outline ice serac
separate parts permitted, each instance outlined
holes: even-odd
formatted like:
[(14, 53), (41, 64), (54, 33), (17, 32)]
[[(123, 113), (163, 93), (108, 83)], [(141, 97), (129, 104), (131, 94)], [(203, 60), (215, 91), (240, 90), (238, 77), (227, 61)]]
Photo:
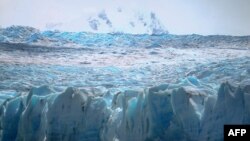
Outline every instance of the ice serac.
[(192, 93), (188, 93), (184, 88), (179, 88), (179, 89), (174, 91), (172, 95), (172, 100), (173, 108), (177, 117), (181, 122), (182, 126), (184, 130), (184, 134), (185, 132), (187, 136), (186, 138), (189, 138), (193, 140), (198, 140), (199, 135), (200, 125), (199, 117), (196, 113), (194, 106), (191, 103), (192, 98)]
[(250, 84), (247, 79), (239, 84), (226, 82), (221, 84), (217, 93), (210, 92), (208, 87), (194, 77), (189, 77), (178, 84), (163, 84), (142, 90), (126, 90), (118, 92), (114, 95), (107, 91), (98, 91), (104, 94), (94, 95), (92, 90), (84, 89), (68, 88), (63, 92), (58, 94), (49, 87), (45, 86), (34, 88), (26, 95), (19, 96), (5, 102), (1, 107), (1, 139), (4, 141), (31, 141), (35, 140), (40, 141), (52, 141), (56, 140), (69, 141), (125, 141), (129, 140), (134, 141), (159, 140), (184, 141), (219, 141), (223, 140), (223, 124), (250, 124), (249, 98), (250, 92)]
[[(96, 141), (100, 140), (100, 132), (104, 123), (108, 119), (109, 111), (107, 108), (107, 105), (104, 99), (100, 97), (91, 97), (89, 93), (83, 92), (73, 88), (69, 88), (61, 94), (57, 94), (51, 93), (47, 86), (43, 86), (39, 88), (33, 88), (27, 96), (23, 97), (19, 97), (12, 100), (6, 104), (6, 110), (1, 118), (2, 124), (2, 134), (1, 139), (5, 141), (19, 140), (22, 141), (31, 141), (35, 140), (40, 141), (46, 140), (50, 141), (57, 140), (74, 141), (81, 140)], [(48, 93), (44, 96), (46, 91)], [(27, 101), (27, 105), (25, 104)]]
[(101, 98), (90, 98), (84, 94), (83, 95), (77, 90), (73, 88), (68, 88), (65, 92), (61, 94), (54, 100), (53, 104), (49, 106), (47, 114), (47, 128), (46, 139), (52, 141), (52, 140), (73, 141), (83, 140), (96, 141), (100, 140), (99, 134), (102, 127), (108, 117), (107, 116), (108, 112), (107, 107), (105, 101)]
[(21, 115), (18, 127), (18, 134), (16, 140), (25, 141), (30, 141), (34, 140), (38, 141), (42, 141), (45, 135), (46, 127), (46, 123), (45, 119), (46, 113), (45, 114), (46, 99), (43, 98), (35, 95), (34, 94), (27, 104), (27, 106)]
[(109, 120), (104, 129), (103, 136), (103, 140), (118, 140), (122, 141), (131, 140), (136, 140), (140, 141), (149, 140), (156, 140), (154, 139), (163, 140), (167, 139), (172, 140), (177, 140), (184, 139), (184, 136), (181, 136), (183, 131), (181, 126), (173, 111), (171, 101), (171, 97), (169, 93), (163, 91), (167, 89), (168, 85), (162, 85), (160, 86), (151, 88), (142, 92), (133, 92), (135, 96), (131, 98), (131, 91), (126, 91), (118, 96), (114, 99), (115, 103), (124, 103), (114, 108)]
[[(250, 123), (243, 120), (245, 119), (249, 119), (248, 114), (249, 116), (249, 111), (246, 111), (247, 109), (249, 110), (249, 108), (247, 104), (249, 103), (245, 97), (248, 95), (246, 89), (244, 92), (242, 86), (237, 86), (235, 86), (226, 82), (221, 85), (219, 89), (218, 94), (217, 100), (213, 98), (209, 98), (206, 103), (205, 112), (201, 123), (201, 127), (202, 131), (200, 136), (202, 140), (222, 140), (223, 138), (223, 128), (224, 124), (248, 124)], [(243, 86), (244, 87), (249, 87), (249, 83), (248, 86)]]
[[(6, 109), (4, 109), (4, 113), (1, 115), (2, 137), (2, 141), (10, 141), (15, 140), (17, 135), (19, 122), (21, 115), (24, 109), (24, 104), (21, 97), (19, 97), (9, 101), (7, 105), (6, 105)], [(2, 108), (5, 108), (5, 107), (3, 104), (4, 107), (0, 107)]]
[(243, 81), (241, 85), (242, 87), (243, 93), (244, 91), (244, 97), (245, 107), (244, 111), (245, 109), (244, 113), (245, 113), (244, 119), (244, 123), (250, 123), (250, 107), (249, 109), (250, 105), (250, 87), (249, 83), (250, 85), (250, 80), (246, 80), (248, 81)]

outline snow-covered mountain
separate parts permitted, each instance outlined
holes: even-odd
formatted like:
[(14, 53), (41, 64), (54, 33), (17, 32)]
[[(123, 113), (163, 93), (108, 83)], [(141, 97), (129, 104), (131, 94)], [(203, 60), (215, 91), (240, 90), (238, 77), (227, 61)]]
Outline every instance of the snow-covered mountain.
[(53, 23), (47, 23), (43, 29), (48, 30), (63, 30), (68, 29), (68, 31), (83, 31), (95, 33), (114, 33), (137, 34), (167, 34), (168, 32), (166, 28), (161, 22), (157, 15), (153, 12), (145, 11), (141, 11), (129, 9), (122, 8), (112, 9), (105, 9), (98, 11), (96, 11), (92, 13), (87, 16), (83, 16), (73, 19), (73, 20), (57, 22)]
[[(133, 13), (129, 14), (131, 17), (124, 13), (123, 9), (118, 9), (117, 11), (108, 13), (104, 10), (97, 14), (97, 15), (88, 18), (89, 25), (93, 31), (97, 32), (100, 31), (115, 33), (120, 33), (141, 34), (153, 34), (157, 35), (162, 34), (167, 34), (168, 32), (165, 28), (161, 23), (155, 14), (156, 13), (151, 12), (147, 14), (135, 13), (137, 14)], [(115, 19), (116, 17), (124, 17), (117, 21)]]

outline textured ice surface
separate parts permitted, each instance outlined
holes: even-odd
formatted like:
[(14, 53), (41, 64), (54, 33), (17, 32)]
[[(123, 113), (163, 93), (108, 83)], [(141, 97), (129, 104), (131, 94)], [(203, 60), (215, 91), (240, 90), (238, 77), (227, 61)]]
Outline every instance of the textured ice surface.
[(147, 140), (196, 141), (223, 141), (223, 124), (250, 124), (250, 62), (249, 37), (187, 35), (183, 36), (171, 35), (159, 35), (155, 36), (147, 35), (112, 34), (72, 33), (53, 31), (41, 32), (33, 28), (21, 27), (13, 27), (0, 30), (0, 132), (1, 140), (6, 141), (18, 140), (22, 141), (53, 141), (57, 140), (68, 141), (100, 141), (143, 141)]
[(40, 31), (36, 29), (31, 27), (16, 26), (12, 26), (7, 28), (0, 28), (0, 42), (11, 43), (22, 43), (32, 45), (36, 45), (58, 47), (120, 47), (134, 47), (132, 48), (143, 47), (150, 48), (165, 47), (190, 48), (208, 47), (211, 48), (217, 47), (218, 48), (237, 48), (244, 49), (249, 48), (250, 36), (229, 36), (219, 35), (203, 36), (194, 34), (192, 35), (175, 35), (164, 33), (156, 35), (144, 34), (131, 34), (117, 33), (99, 34), (84, 32), (71, 32), (49, 31)]

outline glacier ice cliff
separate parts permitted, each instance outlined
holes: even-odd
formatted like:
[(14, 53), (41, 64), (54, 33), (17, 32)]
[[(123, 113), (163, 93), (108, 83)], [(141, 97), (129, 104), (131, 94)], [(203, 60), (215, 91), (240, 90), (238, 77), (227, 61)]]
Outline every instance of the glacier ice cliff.
[(200, 81), (193, 77), (188, 77), (180, 84), (164, 84), (146, 89), (142, 90), (126, 90), (112, 94), (108, 91), (93, 95), (93, 91), (69, 87), (63, 92), (58, 94), (52, 88), (45, 86), (34, 88), (26, 95), (20, 95), (8, 100), (1, 105), (1, 137), (3, 141), (20, 140), (31, 141), (35, 140), (40, 141), (46, 140), (51, 141), (55, 140), (68, 141), (86, 140), (87, 141), (119, 141), (125, 141), (129, 140), (140, 141), (150, 140), (193, 141), (205, 140), (208, 141), (223, 140), (223, 124), (250, 124), (250, 84), (248, 80), (244, 81), (239, 84), (233, 84), (229, 82), (225, 82), (220, 85), (217, 93), (213, 92), (211, 87), (203, 86)]

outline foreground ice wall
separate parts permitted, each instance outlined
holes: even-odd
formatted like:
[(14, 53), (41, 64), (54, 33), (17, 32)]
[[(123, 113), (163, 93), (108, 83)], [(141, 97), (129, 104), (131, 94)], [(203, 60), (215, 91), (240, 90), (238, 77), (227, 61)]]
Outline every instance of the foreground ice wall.
[(20, 140), (31, 141), (35, 140), (40, 141), (44, 140), (51, 141), (57, 140), (68, 141), (86, 140), (87, 141), (125, 141), (129, 140), (134, 141), (157, 140), (186, 141), (210, 141), (223, 140), (223, 124), (250, 124), (250, 84), (247, 79), (239, 84), (232, 84), (228, 82), (222, 83), (217, 93), (211, 88), (205, 85), (194, 77), (188, 77), (182, 83), (176, 84), (164, 84), (141, 91), (127, 90), (112, 95), (109, 91), (100, 93), (98, 96), (91, 91), (84, 89), (67, 88), (62, 94), (56, 94), (49, 86), (44, 86), (37, 88), (33, 88), (28, 95), (22, 95), (5, 101), (1, 106), (1, 139), (5, 141)]

